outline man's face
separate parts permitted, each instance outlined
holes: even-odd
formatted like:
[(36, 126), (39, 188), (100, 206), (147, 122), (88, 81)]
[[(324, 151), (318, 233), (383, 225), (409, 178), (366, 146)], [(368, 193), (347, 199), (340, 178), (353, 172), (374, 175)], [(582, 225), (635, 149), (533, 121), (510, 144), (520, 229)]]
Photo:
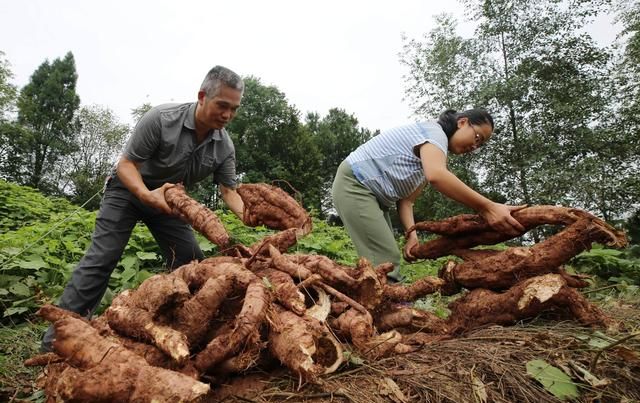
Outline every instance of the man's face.
[(240, 105), (242, 97), (242, 92), (231, 87), (223, 86), (219, 88), (217, 95), (211, 98), (207, 98), (205, 93), (201, 90), (198, 94), (198, 101), (201, 112), (199, 116), (200, 120), (210, 129), (222, 129), (233, 119)]

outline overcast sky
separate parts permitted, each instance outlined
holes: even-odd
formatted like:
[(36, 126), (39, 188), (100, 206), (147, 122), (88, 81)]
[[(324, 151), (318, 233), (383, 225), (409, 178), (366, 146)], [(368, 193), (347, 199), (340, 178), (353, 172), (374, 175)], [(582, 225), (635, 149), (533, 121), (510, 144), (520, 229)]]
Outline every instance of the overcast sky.
[[(303, 114), (313, 111), (325, 115), (330, 108), (339, 107), (356, 116), (362, 126), (372, 130), (390, 127), (412, 120), (408, 103), (403, 101), (405, 68), (399, 62), (403, 33), (412, 38), (419, 38), (433, 27), (433, 15), (447, 11), (464, 20), (460, 4), (454, 1), (401, 0), (397, 1), (360, 0), (282, 1), (277, 0), (137, 1), (5, 0), (0, 3), (0, 50), (4, 52), (14, 74), (13, 84), (24, 86), (35, 69), (46, 59), (52, 60), (73, 51), (79, 76), (77, 90), (83, 105), (96, 104), (111, 108), (123, 123), (131, 123), (130, 110), (144, 103), (187, 102), (195, 100), (198, 88), (206, 72), (214, 65), (221, 64), (243, 75), (254, 75), (265, 84), (276, 85)], [(615, 32), (608, 21), (601, 20), (595, 28), (600, 38), (612, 40)], [(465, 36), (471, 35), (473, 24), (461, 22), (460, 33)]]

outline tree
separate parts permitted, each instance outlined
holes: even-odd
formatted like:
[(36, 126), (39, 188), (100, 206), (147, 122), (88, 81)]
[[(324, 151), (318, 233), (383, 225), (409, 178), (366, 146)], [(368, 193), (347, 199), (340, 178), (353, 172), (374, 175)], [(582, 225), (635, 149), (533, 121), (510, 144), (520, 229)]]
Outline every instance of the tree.
[(289, 191), (297, 190), (305, 207), (319, 206), (321, 183), (322, 177), (319, 172), (321, 158), (317, 147), (307, 129), (300, 123), (298, 110), (289, 104), (284, 94), (274, 86), (263, 85), (257, 77), (246, 77), (244, 94), (241, 107), (237, 115), (227, 128), (231, 134), (236, 150), (237, 170), (242, 181), (249, 183), (263, 182), (276, 184)]
[(57, 165), (58, 178), (57, 182), (61, 193), (68, 195), (73, 203), (81, 205), (90, 200), (85, 207), (90, 210), (98, 208), (101, 199), (94, 197), (103, 186), (106, 178), (111, 172), (129, 131), (129, 126), (120, 123), (110, 109), (96, 105), (82, 107), (76, 115), (78, 131), (75, 136), (76, 146), (75, 151), (61, 158), (61, 163)]
[(11, 139), (14, 144), (13, 151), (22, 161), (22, 166), (15, 176), (19, 178), (19, 182), (42, 190), (46, 193), (53, 193), (56, 185), (45, 180), (46, 173), (51, 171), (60, 158), (76, 150), (74, 137), (77, 132), (73, 124), (74, 113), (79, 106), (80, 100), (76, 92), (77, 76), (73, 54), (69, 52), (63, 59), (56, 59), (51, 63), (46, 61), (38, 67), (31, 77), (30, 82), (22, 89), (18, 101), (18, 121), (27, 131), (27, 136), (23, 139), (25, 144), (24, 148), (18, 146), (18, 142), (16, 138)]
[(636, 210), (632, 216), (628, 218), (625, 226), (628, 234), (630, 243), (638, 245), (640, 242), (640, 210)]
[[(434, 120), (443, 111), (449, 109), (460, 111), (482, 105), (475, 105), (477, 87), (476, 84), (486, 72), (483, 52), (479, 49), (476, 41), (456, 35), (457, 22), (451, 15), (443, 14), (435, 16), (436, 27), (424, 37), (424, 42), (406, 38), (401, 62), (409, 68), (409, 72), (405, 79), (407, 96), (414, 109), (414, 114), (423, 121), (427, 116)], [(414, 208), (415, 220), (437, 220), (453, 215), (471, 212), (468, 208), (444, 196), (432, 188), (428, 186), (416, 201)], [(478, 168), (476, 161), (476, 154), (461, 156), (450, 156), (448, 168), (467, 184), (479, 191), (478, 182), (473, 168)]]
[(136, 123), (137, 122), (138, 122), (146, 112), (148, 112), (153, 106), (149, 103), (144, 103), (139, 106), (131, 110), (131, 115)]
[(10, 173), (15, 170), (15, 165), (20, 161), (15, 158), (11, 144), (13, 138), (19, 138), (22, 136), (15, 134), (20, 132), (20, 128), (9, 120), (9, 114), (12, 112), (15, 105), (16, 91), (16, 87), (8, 81), (13, 77), (9, 62), (4, 57), (4, 53), (0, 51), (0, 178), (8, 180), (12, 180)]
[(406, 86), (405, 93), (414, 110), (415, 115), (421, 117), (436, 117), (443, 111), (447, 109), (461, 110), (472, 107), (477, 98), (474, 94), (478, 89), (476, 84), (487, 72), (485, 57), (479, 42), (472, 39), (465, 39), (456, 34), (457, 20), (447, 13), (434, 16), (435, 28), (424, 36), (423, 42), (403, 36), (405, 42), (401, 56), (401, 63), (409, 68), (408, 74), (404, 77)]
[[(440, 48), (444, 57), (419, 57), (409, 64), (411, 72), (408, 80), (407, 95), (417, 97), (423, 106), (441, 102), (451, 90), (469, 99), (471, 105), (483, 105), (493, 113), (498, 133), (479, 155), (473, 165), (482, 175), (482, 187), (485, 191), (504, 195), (509, 203), (548, 204), (560, 203), (594, 210), (609, 218), (628, 210), (629, 195), (617, 199), (614, 190), (633, 183), (634, 179), (628, 167), (633, 166), (634, 142), (629, 130), (616, 130), (608, 123), (613, 101), (610, 82), (612, 53), (609, 49), (599, 48), (583, 28), (595, 16), (602, 11), (606, 1), (575, 0), (571, 1), (552, 0), (515, 2), (508, 0), (464, 1), (468, 13), (479, 23), (474, 39), (456, 40), (455, 27), (442, 20), (434, 32), (440, 34), (440, 39), (422, 45), (431, 54), (437, 55)], [(472, 86), (450, 85), (440, 79), (448, 70), (453, 72), (451, 79), (455, 81), (461, 73), (465, 82), (472, 81)], [(438, 91), (415, 91), (426, 86), (435, 87)], [(607, 191), (603, 191), (599, 181), (606, 181)], [(464, 70), (472, 65), (474, 75)], [(610, 158), (614, 151), (620, 157)], [(447, 49), (438, 44), (449, 44)]]
[(4, 58), (4, 52), (0, 51), (0, 121), (4, 121), (7, 117), (7, 113), (12, 111), (14, 105), (16, 94), (16, 89), (15, 85), (11, 84), (9, 80), (13, 78), (13, 75), (10, 67), (10, 63)]
[(319, 165), (319, 173), (322, 187), (320, 205), (314, 207), (324, 214), (331, 204), (330, 197), (330, 190), (333, 179), (339, 165), (352, 151), (372, 137), (372, 133), (367, 129), (359, 127), (357, 118), (338, 108), (332, 108), (322, 120), (317, 113), (307, 113), (306, 128), (311, 133), (314, 142), (319, 151), (320, 160)]

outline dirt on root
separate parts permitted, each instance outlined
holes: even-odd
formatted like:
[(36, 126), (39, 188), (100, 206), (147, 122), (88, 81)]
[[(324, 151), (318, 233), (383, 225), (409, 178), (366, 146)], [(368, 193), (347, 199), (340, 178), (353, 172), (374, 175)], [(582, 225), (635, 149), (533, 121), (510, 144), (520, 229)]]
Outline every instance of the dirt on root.
[[(212, 385), (213, 391), (210, 401), (239, 402), (346, 402), (363, 403), (392, 402), (524, 402), (539, 403), (560, 401), (526, 373), (526, 363), (531, 360), (540, 359), (569, 373), (579, 388), (579, 402), (640, 402), (640, 337), (633, 337), (618, 346), (607, 348), (613, 341), (638, 332), (640, 328), (640, 303), (617, 303), (604, 309), (614, 318), (624, 322), (627, 330), (617, 335), (608, 335), (593, 329), (579, 326), (574, 322), (557, 322), (538, 318), (531, 322), (510, 327), (493, 326), (473, 331), (464, 336), (427, 345), (419, 351), (370, 362), (355, 357), (335, 373), (322, 377), (317, 384), (302, 384), (288, 373), (250, 373), (240, 377), (225, 380), (223, 385)], [(597, 360), (591, 373), (596, 379), (585, 377), (581, 369), (590, 370), (597, 355)]]

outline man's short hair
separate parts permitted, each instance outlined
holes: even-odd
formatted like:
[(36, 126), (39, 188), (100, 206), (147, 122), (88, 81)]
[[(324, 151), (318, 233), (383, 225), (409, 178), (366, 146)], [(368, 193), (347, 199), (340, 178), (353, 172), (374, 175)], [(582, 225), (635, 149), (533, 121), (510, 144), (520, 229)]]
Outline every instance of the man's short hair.
[(237, 90), (243, 93), (244, 89), (244, 82), (240, 76), (228, 68), (219, 65), (212, 68), (207, 74), (203, 82), (202, 82), (200, 90), (205, 92), (207, 98), (211, 98), (217, 95), (219, 90), (223, 85)]

